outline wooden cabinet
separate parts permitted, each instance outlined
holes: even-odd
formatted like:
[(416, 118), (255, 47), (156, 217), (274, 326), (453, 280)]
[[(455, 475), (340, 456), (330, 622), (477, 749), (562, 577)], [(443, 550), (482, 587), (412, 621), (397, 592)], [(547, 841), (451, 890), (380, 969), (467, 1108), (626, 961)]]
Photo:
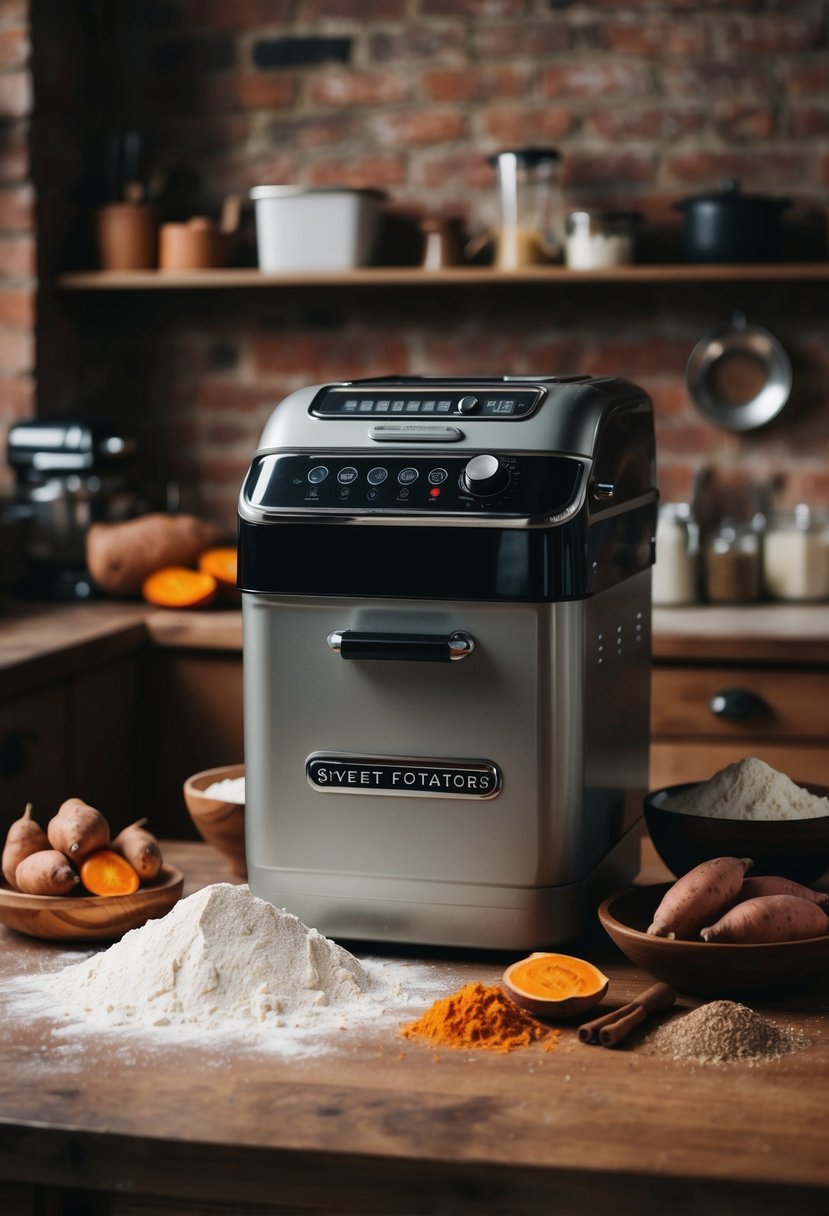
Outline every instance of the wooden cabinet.
[(10, 824), (21, 815), (27, 802), (33, 803), (35, 816), (43, 827), (67, 793), (68, 699), (65, 685), (55, 685), (15, 699), (0, 705), (0, 833), (3, 839)]
[(791, 668), (774, 665), (680, 663), (655, 665), (652, 680), (652, 733), (650, 783), (652, 788), (707, 778), (727, 764), (747, 756), (756, 756), (797, 781), (829, 785), (829, 667)]

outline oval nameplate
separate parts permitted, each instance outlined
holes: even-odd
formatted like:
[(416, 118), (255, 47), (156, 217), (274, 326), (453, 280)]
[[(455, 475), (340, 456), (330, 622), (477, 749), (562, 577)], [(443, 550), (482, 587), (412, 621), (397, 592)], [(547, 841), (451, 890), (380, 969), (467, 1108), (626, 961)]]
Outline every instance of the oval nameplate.
[(306, 777), (312, 788), (326, 792), (482, 799), (493, 798), (501, 789), (501, 771), (492, 761), (378, 756), (350, 754), (313, 753), (306, 761)]

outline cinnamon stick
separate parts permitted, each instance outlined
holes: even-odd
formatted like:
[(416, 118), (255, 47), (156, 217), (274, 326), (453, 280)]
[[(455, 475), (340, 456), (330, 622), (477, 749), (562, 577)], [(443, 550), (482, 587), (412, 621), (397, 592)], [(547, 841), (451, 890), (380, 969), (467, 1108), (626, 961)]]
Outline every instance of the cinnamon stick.
[(578, 1032), (579, 1038), (582, 1042), (612, 1047), (620, 1042), (638, 1025), (651, 1014), (671, 1006), (676, 998), (676, 991), (667, 984), (657, 983), (644, 991), (632, 1001), (621, 1007), (579, 1027)]

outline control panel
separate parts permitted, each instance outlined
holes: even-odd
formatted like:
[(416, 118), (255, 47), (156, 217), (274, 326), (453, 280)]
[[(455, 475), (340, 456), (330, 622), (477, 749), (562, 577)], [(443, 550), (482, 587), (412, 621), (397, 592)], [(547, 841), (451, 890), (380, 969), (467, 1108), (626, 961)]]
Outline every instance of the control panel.
[(406, 385), (326, 387), (315, 398), (310, 407), (311, 414), (323, 418), (344, 418), (401, 420), (416, 417), (430, 422), (453, 418), (499, 420), (513, 420), (526, 418), (533, 413), (545, 394), (543, 387), (530, 387), (507, 384), (444, 387), (430, 383), (422, 386)]
[(313, 453), (272, 453), (255, 457), (243, 488), (243, 501), (257, 513), (315, 510), (390, 513), (489, 515), (554, 518), (563, 515), (578, 497), (586, 472), (584, 461), (562, 455), (458, 454), (441, 451), (428, 454), (372, 454), (317, 451)]

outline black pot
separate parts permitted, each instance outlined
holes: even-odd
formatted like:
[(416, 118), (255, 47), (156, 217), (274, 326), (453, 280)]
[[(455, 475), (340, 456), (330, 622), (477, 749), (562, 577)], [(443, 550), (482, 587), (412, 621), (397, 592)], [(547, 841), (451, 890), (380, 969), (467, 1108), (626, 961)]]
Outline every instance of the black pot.
[(737, 182), (725, 181), (720, 192), (687, 198), (675, 205), (684, 212), (683, 251), (687, 261), (706, 263), (779, 262), (783, 252), (783, 236), (782, 213), (790, 204), (790, 200), (758, 195), (743, 195)]

